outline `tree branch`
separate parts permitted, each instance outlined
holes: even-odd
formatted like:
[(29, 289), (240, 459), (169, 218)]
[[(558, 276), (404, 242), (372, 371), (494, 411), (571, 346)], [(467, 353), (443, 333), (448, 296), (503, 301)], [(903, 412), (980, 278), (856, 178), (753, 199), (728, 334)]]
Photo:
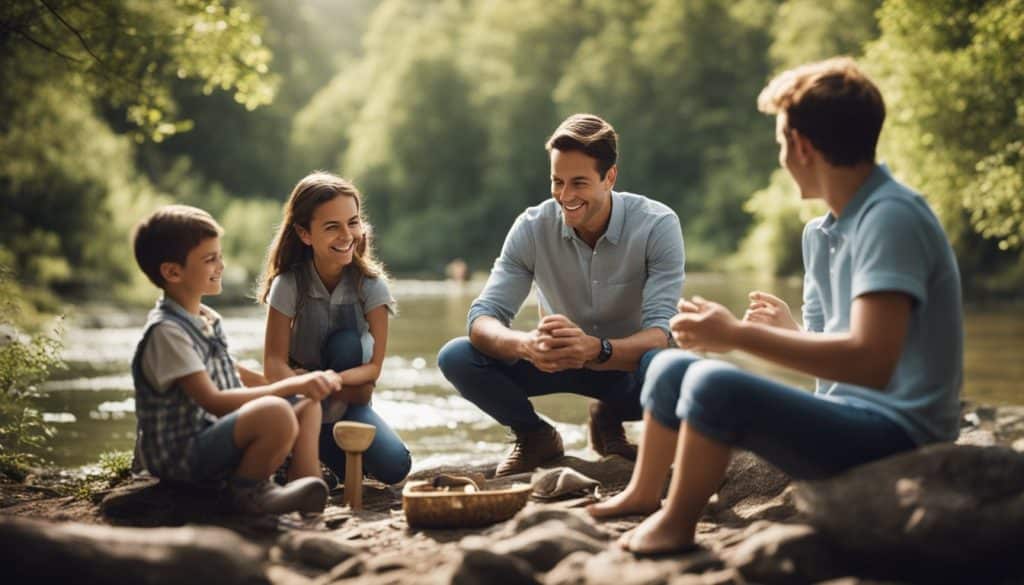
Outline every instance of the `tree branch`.
[(75, 35), (86, 52), (98, 63), (102, 66), (105, 66), (103, 62), (92, 50), (80, 32), (67, 21), (63, 17), (58, 11), (53, 8), (44, 0), (39, 0), (40, 3), (51, 13), (58, 19), (61, 24)]

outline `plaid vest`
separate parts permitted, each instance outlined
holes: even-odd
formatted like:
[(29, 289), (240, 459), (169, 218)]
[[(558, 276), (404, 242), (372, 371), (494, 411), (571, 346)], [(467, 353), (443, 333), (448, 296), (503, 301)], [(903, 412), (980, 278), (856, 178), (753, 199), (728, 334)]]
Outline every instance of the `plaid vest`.
[(132, 363), (132, 372), (135, 390), (135, 406), (137, 421), (137, 435), (134, 468), (143, 468), (159, 478), (183, 481), (192, 480), (192, 447), (199, 433), (218, 419), (197, 404), (180, 388), (174, 385), (162, 392), (156, 391), (145, 378), (142, 369), (142, 355), (154, 328), (161, 323), (171, 323), (181, 328), (191, 340), (193, 348), (202, 360), (213, 383), (222, 391), (242, 386), (235, 364), (228, 352), (226, 341), (219, 318), (212, 323), (212, 332), (205, 333), (197, 327), (193, 317), (172, 301), (161, 299), (149, 314), (142, 339), (138, 345)]

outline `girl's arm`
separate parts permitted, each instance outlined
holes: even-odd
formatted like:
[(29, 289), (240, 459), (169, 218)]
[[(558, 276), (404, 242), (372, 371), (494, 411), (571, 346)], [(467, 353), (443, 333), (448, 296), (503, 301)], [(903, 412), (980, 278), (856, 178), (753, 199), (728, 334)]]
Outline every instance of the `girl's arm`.
[[(387, 305), (381, 305), (366, 313), (366, 319), (369, 326), (369, 331), (374, 340), (373, 354), (369, 362), (340, 372), (343, 386), (343, 397), (348, 399), (345, 390), (359, 386), (371, 385), (370, 388), (363, 388), (362, 390), (372, 390), (372, 386), (380, 375), (386, 351), (388, 330), (388, 309)], [(360, 402), (354, 398), (353, 402)]]
[(235, 365), (240, 378), (244, 386), (249, 387), (268, 385), (269, 381), (267, 379), (262, 373), (249, 369), (240, 364)]
[(274, 382), (294, 376), (298, 373), (288, 366), (288, 359), (292, 319), (269, 305), (266, 323), (264, 353), (264, 365), (265, 371), (264, 375), (268, 381)]

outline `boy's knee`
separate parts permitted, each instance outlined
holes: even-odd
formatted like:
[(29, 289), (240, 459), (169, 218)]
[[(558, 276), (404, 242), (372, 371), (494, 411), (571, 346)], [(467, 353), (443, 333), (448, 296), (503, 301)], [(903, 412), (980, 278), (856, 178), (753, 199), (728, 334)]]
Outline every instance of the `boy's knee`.
[(275, 396), (263, 396), (247, 403), (246, 408), (239, 415), (252, 418), (262, 432), (279, 434), (284, 441), (293, 441), (297, 436), (299, 428), (299, 423), (291, 403), (283, 398)]
[(451, 340), (444, 345), (439, 352), (437, 359), (439, 368), (444, 376), (451, 381), (455, 377), (468, 366), (472, 358), (472, 353), (474, 349), (468, 337), (460, 337)]

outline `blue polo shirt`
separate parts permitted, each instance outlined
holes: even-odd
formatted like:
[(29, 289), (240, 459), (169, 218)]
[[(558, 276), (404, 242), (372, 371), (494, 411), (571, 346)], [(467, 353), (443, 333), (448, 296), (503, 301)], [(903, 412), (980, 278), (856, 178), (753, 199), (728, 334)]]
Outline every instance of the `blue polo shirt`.
[(962, 383), (963, 357), (963, 325), (960, 277), (954, 253), (937, 218), (921, 196), (893, 179), (885, 165), (878, 165), (837, 219), (831, 212), (806, 224), (802, 240), (805, 269), (803, 317), (806, 330), (830, 333), (849, 331), (853, 299), (872, 292), (895, 291), (911, 296), (913, 303), (905, 343), (891, 380), (884, 389), (876, 389), (818, 379), (816, 392), (834, 397), (852, 405), (874, 410), (896, 422), (919, 444), (957, 439), (959, 428), (959, 395)]

